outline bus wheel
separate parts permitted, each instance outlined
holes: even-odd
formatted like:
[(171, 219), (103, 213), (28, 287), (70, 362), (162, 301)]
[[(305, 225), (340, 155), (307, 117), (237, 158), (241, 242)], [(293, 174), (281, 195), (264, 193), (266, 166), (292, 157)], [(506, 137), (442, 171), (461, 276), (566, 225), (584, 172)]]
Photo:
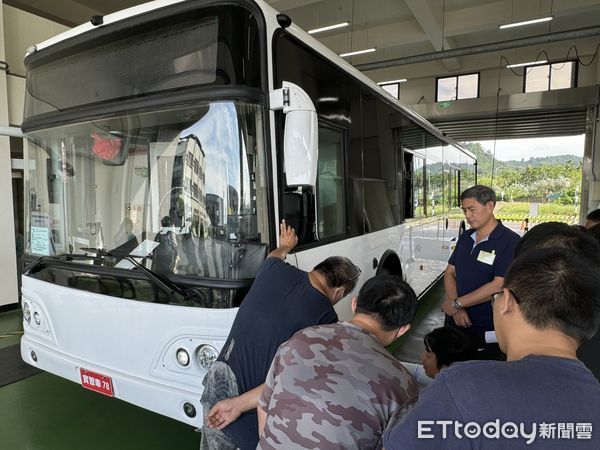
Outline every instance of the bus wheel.
[(397, 254), (392, 250), (387, 250), (382, 256), (380, 260), (376, 271), (376, 275), (385, 274), (400, 276), (403, 274), (401, 265), (400, 260)]

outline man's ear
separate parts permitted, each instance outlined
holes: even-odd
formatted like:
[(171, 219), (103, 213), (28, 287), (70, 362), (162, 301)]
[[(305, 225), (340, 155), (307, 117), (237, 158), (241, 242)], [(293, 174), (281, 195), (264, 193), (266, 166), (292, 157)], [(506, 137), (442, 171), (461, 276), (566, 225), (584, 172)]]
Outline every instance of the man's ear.
[(399, 337), (403, 335), (407, 332), (408, 332), (411, 327), (411, 324), (407, 324), (399, 328), (397, 335), (397, 337)]
[(357, 302), (357, 298), (356, 296), (352, 298), (351, 306), (352, 312), (354, 315), (355, 313)]
[[(334, 304), (336, 304), (341, 301), (344, 297), (345, 295), (345, 291), (344, 287), (336, 287), (334, 291)], [(336, 299), (336, 295), (340, 296)]]
[(498, 306), (498, 309), (501, 314), (506, 314), (511, 312), (518, 306), (514, 298), (508, 289), (509, 288), (503, 288), (503, 296), (502, 300)]

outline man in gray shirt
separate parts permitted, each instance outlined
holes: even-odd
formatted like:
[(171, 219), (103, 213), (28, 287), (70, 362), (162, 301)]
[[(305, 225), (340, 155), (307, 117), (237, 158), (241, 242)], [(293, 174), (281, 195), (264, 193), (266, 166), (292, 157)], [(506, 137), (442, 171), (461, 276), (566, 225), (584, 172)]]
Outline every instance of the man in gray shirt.
[(384, 436), (384, 446), (387, 450), (440, 448), (455, 449), (523, 449), (527, 448), (560, 449), (600, 449), (600, 384), (575, 354), (579, 345), (592, 337), (600, 325), (600, 269), (593, 261), (567, 249), (542, 249), (532, 251), (516, 258), (506, 274), (503, 289), (491, 296), (495, 328), (500, 347), (507, 356), (507, 362), (477, 361), (454, 364), (440, 373), (429, 387), (423, 391), (418, 403), (400, 424)]

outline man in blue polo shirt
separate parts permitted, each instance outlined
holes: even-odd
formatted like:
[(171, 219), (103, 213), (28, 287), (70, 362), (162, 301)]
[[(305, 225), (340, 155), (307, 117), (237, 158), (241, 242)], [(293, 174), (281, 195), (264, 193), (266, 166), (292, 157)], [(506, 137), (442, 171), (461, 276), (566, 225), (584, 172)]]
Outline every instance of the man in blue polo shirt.
[(473, 336), (481, 350), (478, 354), (480, 359), (503, 359), (504, 357), (496, 343), (485, 343), (485, 333), (494, 330), (492, 308), (489, 300), (491, 294), (502, 289), (505, 274), (514, 256), (514, 250), (520, 239), (519, 235), (504, 226), (495, 217), (493, 212), (496, 204), (496, 194), (491, 188), (481, 185), (476, 185), (461, 193), (461, 207), (471, 228), (459, 238), (444, 274), (444, 283), (446, 296), (442, 309), (446, 315), (446, 325), (462, 327)]
[(306, 272), (284, 262), (286, 257), (298, 242), (295, 230), (281, 221), (279, 246), (267, 256), (237, 313), (228, 337), (219, 356), (203, 379), (204, 389), (201, 400), (204, 421), (200, 450), (254, 450), (258, 443), (258, 424), (256, 408), (271, 364), (279, 345), (291, 338), (296, 332), (310, 326), (336, 323), (338, 318), (333, 306), (355, 288), (361, 270), (347, 258), (339, 256), (331, 256), (316, 265), (312, 271)]

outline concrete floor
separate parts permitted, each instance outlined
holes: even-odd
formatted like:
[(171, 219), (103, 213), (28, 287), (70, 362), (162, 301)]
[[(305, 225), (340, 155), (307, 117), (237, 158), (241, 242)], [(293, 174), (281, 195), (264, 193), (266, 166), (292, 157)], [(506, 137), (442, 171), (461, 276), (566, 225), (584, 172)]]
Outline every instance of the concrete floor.
[(444, 325), (444, 314), (441, 310), (441, 306), (444, 298), (444, 292), (442, 283), (438, 281), (421, 300), (417, 314), (413, 325), (409, 333), (396, 351), (392, 352), (401, 361), (417, 363), (421, 362), (420, 356), (424, 349), (423, 338), (434, 329)]

